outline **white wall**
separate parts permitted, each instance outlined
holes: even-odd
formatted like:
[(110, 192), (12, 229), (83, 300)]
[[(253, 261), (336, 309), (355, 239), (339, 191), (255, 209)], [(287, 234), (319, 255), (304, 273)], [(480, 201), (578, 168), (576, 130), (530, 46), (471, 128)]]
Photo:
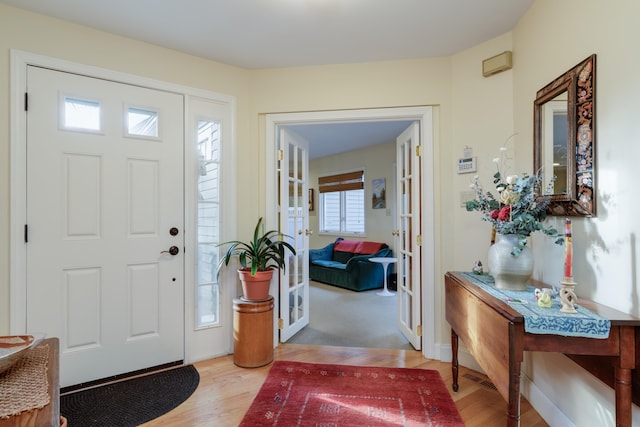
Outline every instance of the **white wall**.
[[(511, 133), (518, 133), (510, 147), (515, 147), (514, 173), (531, 172), (533, 165), (533, 101), (538, 90), (593, 53), (597, 54), (596, 95), (597, 218), (573, 218), (574, 270), (578, 295), (638, 316), (640, 312), (638, 285), (638, 251), (635, 245), (640, 226), (636, 219), (640, 201), (635, 195), (636, 176), (634, 160), (640, 151), (634, 131), (636, 118), (635, 95), (640, 94), (640, 83), (635, 75), (640, 63), (637, 47), (640, 29), (634, 22), (640, 14), (640, 3), (633, 0), (618, 0), (611, 2), (566, 0), (561, 2), (550, 0), (537, 0), (512, 32), (452, 57), (452, 144), (449, 148), (451, 161), (461, 156), (464, 146), (471, 146), (478, 159), (478, 173), (488, 185), (494, 170), (490, 160), (497, 155), (497, 149)], [(525, 360), (526, 379), (524, 392), (529, 393), (531, 401), (552, 426), (607, 426), (615, 424), (614, 392), (563, 355), (544, 353), (527, 353)], [(442, 240), (443, 270), (469, 269), (475, 259), (485, 260), (490, 227), (480, 221), (478, 213), (467, 213), (460, 205), (459, 194), (468, 190), (468, 183), (474, 174), (464, 175), (443, 172), (442, 194), (453, 193), (453, 198), (442, 197), (451, 213), (452, 223), (443, 215), (443, 227), (453, 238)], [(562, 280), (564, 249), (543, 236), (535, 236), (531, 241), (536, 261), (535, 278), (551, 284)], [(513, 69), (488, 78), (480, 77), (480, 60), (509, 49), (513, 50)], [(634, 405), (634, 424), (640, 424), (640, 412)], [(564, 218), (550, 218), (560, 230)], [(448, 326), (442, 322), (442, 338)]]
[[(509, 70), (485, 78), (482, 74), (482, 60), (512, 49), (512, 39), (509, 33), (467, 50), (452, 57), (452, 138), (450, 142), (441, 141), (442, 158), (448, 162), (442, 165), (441, 184), (443, 197), (441, 206), (443, 234), (441, 252), (442, 271), (470, 271), (477, 259), (486, 266), (487, 252), (490, 245), (491, 225), (481, 219), (477, 212), (468, 212), (461, 204), (464, 195), (470, 191), (469, 185), (477, 174), (489, 186), (496, 169), (492, 159), (498, 155), (499, 149), (512, 134), (519, 131), (513, 128), (513, 71)], [(477, 173), (458, 174), (456, 169), (457, 159), (463, 157), (464, 147), (470, 147), (477, 160)], [(449, 345), (450, 329), (444, 318), (444, 294), (436, 295), (441, 343), (445, 348)], [(515, 148), (531, 146), (531, 139), (524, 135), (517, 135), (511, 144)], [(467, 362), (462, 353), (461, 360)]]
[[(532, 136), (533, 130), (533, 102), (536, 91), (593, 53), (597, 54), (596, 77), (596, 153), (597, 217), (573, 219), (574, 277), (578, 284), (576, 291), (578, 295), (638, 316), (640, 312), (638, 289), (638, 258), (637, 237), (640, 232), (640, 223), (637, 219), (640, 200), (634, 195), (637, 179), (635, 159), (640, 155), (637, 132), (637, 111), (635, 96), (640, 94), (640, 82), (636, 76), (640, 65), (637, 42), (640, 38), (640, 28), (636, 22), (640, 12), (640, 3), (635, 0), (618, 0), (607, 2), (596, 0), (537, 0), (513, 31), (514, 57), (514, 128), (524, 135)], [(529, 357), (528, 375), (576, 426), (614, 426), (613, 392), (563, 356), (533, 353)], [(562, 249), (543, 238), (535, 239), (536, 277), (550, 283), (558, 282), (562, 277)], [(526, 150), (518, 154), (518, 165), (532, 165), (532, 150)], [(634, 406), (634, 424), (640, 425), (640, 415)]]
[[(338, 236), (348, 239), (374, 241), (387, 243), (393, 250), (393, 238), (392, 234), (394, 224), (393, 209), (395, 202), (394, 172), (395, 156), (395, 142), (376, 146), (312, 160), (309, 164), (309, 187), (315, 189), (316, 206), (314, 211), (310, 213), (310, 226), (314, 233), (310, 239), (310, 248), (319, 248), (335, 241)], [(340, 234), (332, 235), (320, 235), (319, 230), (319, 208), (318, 177), (357, 169), (365, 170), (365, 235), (361, 237), (346, 237)], [(372, 179), (385, 178), (386, 182), (386, 209), (372, 209)]]
[[(436, 243), (436, 264), (434, 270), (424, 272), (436, 278), (435, 287), (436, 301), (443, 301), (443, 271), (440, 264), (440, 235), (448, 236), (454, 227), (450, 219), (451, 194), (440, 187), (440, 182), (450, 182), (450, 175), (441, 180), (441, 169), (446, 169), (448, 174), (452, 163), (448, 148), (451, 143), (451, 58), (427, 59), (280, 69), (258, 70), (252, 72), (251, 89), (253, 112), (260, 117), (270, 113), (348, 110), (419, 106), (438, 106), (435, 127), (437, 131), (434, 144), (434, 175), (426, 178), (435, 185), (434, 196), (436, 209), (433, 239)], [(450, 332), (445, 326), (441, 308), (437, 308), (436, 342), (449, 342)], [(265, 160), (264, 121), (258, 120), (252, 132), (256, 140), (260, 141), (260, 158)], [(259, 176), (265, 176), (263, 160)], [(259, 206), (265, 206), (267, 202), (261, 201)], [(441, 219), (446, 216), (447, 226)]]

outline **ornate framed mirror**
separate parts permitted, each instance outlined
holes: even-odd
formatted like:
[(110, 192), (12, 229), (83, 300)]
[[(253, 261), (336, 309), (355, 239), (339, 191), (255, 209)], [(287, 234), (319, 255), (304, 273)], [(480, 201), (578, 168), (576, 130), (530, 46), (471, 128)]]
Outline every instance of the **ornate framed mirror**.
[(551, 201), (548, 210), (549, 215), (576, 216), (594, 216), (596, 207), (595, 166), (595, 78), (596, 54), (589, 57), (538, 91), (534, 103), (534, 171), (543, 171), (545, 177), (555, 176), (555, 180), (545, 188), (540, 189), (541, 193), (550, 197)]

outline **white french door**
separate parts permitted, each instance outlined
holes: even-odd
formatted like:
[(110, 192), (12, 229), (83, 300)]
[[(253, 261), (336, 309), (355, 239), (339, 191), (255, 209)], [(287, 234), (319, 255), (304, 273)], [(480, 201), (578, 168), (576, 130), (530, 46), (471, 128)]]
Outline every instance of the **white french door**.
[(184, 95), (31, 66), (27, 70), (28, 105), (27, 118), (27, 211), (28, 241), (26, 245), (27, 332), (46, 332), (61, 339), (61, 386), (67, 386), (184, 359), (184, 226), (183, 175)]
[(279, 133), (279, 149), (282, 157), (279, 163), (279, 185), (280, 231), (292, 237), (292, 243), (296, 251), (296, 255), (290, 255), (288, 262), (287, 269), (281, 272), (280, 283), (280, 317), (282, 324), (280, 335), (280, 341), (285, 342), (309, 323), (309, 277), (308, 264), (309, 236), (310, 232), (309, 227), (308, 173), (308, 147), (305, 141), (298, 137), (291, 131), (281, 129)]
[(396, 201), (397, 213), (396, 223), (399, 229), (395, 231), (395, 249), (398, 260), (397, 267), (397, 281), (398, 327), (416, 350), (421, 350), (421, 230), (421, 199), (420, 185), (421, 179), (419, 122), (414, 122), (396, 139), (397, 183), (397, 197)]

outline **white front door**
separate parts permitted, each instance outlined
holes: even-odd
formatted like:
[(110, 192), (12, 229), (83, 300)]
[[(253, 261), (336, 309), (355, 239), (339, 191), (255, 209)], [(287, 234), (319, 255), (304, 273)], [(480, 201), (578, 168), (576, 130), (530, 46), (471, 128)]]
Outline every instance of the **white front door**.
[(281, 159), (279, 163), (280, 175), (279, 190), (280, 218), (280, 231), (292, 237), (292, 242), (297, 254), (289, 257), (286, 271), (281, 271), (280, 282), (280, 318), (282, 323), (280, 338), (283, 343), (309, 323), (309, 274), (308, 267), (309, 233), (308, 166), (308, 144), (289, 130), (281, 129), (279, 134)]
[(414, 122), (396, 139), (397, 161), (397, 198), (396, 202), (398, 231), (396, 231), (395, 248), (398, 260), (397, 267), (397, 279), (398, 327), (405, 336), (417, 350), (421, 349), (421, 241), (421, 198), (420, 185), (421, 179), (419, 122)]
[(30, 66), (27, 70), (28, 106), (27, 119), (27, 211), (28, 241), (26, 245), (27, 330), (60, 338), (61, 385), (66, 386), (181, 360), (184, 356), (183, 301), (184, 284), (183, 171), (184, 100), (182, 95)]

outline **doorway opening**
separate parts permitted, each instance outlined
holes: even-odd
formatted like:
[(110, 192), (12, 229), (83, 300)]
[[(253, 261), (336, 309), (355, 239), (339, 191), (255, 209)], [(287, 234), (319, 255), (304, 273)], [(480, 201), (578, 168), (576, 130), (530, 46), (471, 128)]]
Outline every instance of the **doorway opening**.
[(397, 308), (396, 296), (388, 297), (376, 295), (382, 289), (376, 289), (358, 292), (319, 282), (310, 281), (310, 323), (298, 333), (289, 339), (288, 343), (367, 348), (382, 348), (408, 350), (414, 350), (410, 343), (396, 326)]
[(299, 132), (300, 126), (313, 126), (322, 129), (321, 125), (372, 124), (382, 124), (394, 122), (417, 122), (420, 129), (422, 156), (421, 167), (421, 193), (419, 197), (421, 201), (421, 233), (430, 236), (423, 240), (422, 255), (419, 268), (425, 273), (420, 282), (421, 291), (419, 301), (421, 309), (419, 314), (422, 332), (420, 339), (422, 343), (422, 351), (425, 357), (433, 357), (435, 353), (435, 329), (434, 284), (435, 278), (433, 274), (434, 269), (433, 214), (434, 210), (433, 201), (433, 143), (434, 133), (433, 120), (434, 108), (428, 107), (415, 107), (361, 110), (344, 110), (320, 112), (309, 112), (278, 114), (269, 114), (265, 115), (266, 125), (266, 166), (267, 186), (266, 191), (267, 209), (265, 217), (270, 224), (277, 224), (280, 210), (277, 197), (277, 183), (278, 169), (277, 162), (278, 136), (281, 129), (295, 129)]

